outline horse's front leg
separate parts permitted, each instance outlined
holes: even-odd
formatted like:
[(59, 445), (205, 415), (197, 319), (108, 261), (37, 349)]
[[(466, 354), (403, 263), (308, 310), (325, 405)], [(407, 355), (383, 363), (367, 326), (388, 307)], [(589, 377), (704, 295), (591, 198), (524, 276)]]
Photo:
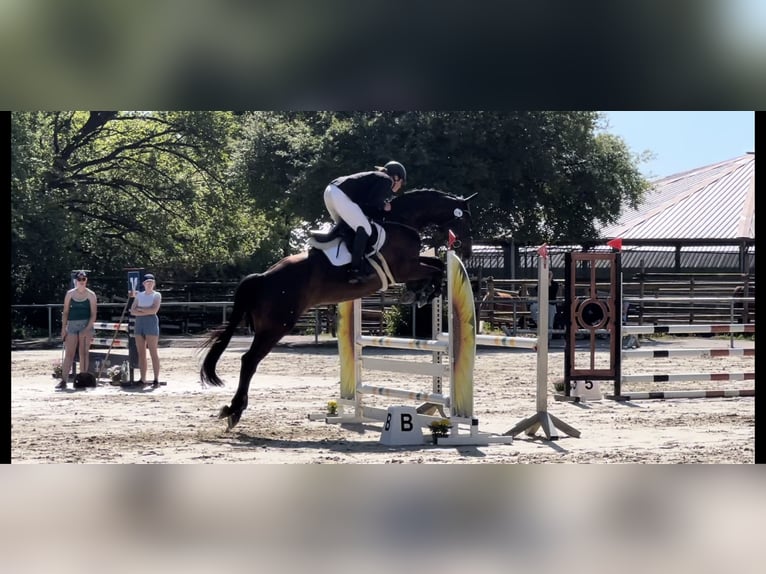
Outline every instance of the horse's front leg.
[(420, 257), (420, 265), (431, 271), (428, 282), (420, 292), (417, 304), (421, 307), (436, 298), (441, 296), (444, 281), (445, 271), (445, 265), (440, 259), (432, 257)]
[(411, 271), (411, 275), (412, 279), (406, 283), (407, 290), (402, 299), (404, 303), (412, 303), (417, 302), (418, 306), (422, 307), (436, 297), (441, 295), (444, 276), (444, 264), (439, 258), (421, 256), (418, 260), (416, 268)]

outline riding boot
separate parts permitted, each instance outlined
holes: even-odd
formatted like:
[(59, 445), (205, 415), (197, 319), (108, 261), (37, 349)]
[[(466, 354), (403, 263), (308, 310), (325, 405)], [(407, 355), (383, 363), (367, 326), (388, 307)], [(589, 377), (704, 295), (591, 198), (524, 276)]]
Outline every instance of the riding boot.
[(362, 227), (358, 227), (353, 242), (351, 268), (351, 276), (349, 279), (349, 283), (361, 283), (366, 281), (367, 277), (364, 271), (363, 258), (366, 245), (370, 237)]

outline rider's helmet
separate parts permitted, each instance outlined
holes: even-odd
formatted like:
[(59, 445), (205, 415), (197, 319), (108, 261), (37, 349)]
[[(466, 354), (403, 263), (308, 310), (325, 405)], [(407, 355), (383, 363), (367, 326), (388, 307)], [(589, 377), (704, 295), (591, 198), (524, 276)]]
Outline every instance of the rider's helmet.
[(383, 171), (392, 177), (397, 176), (402, 179), (402, 183), (406, 183), (406, 171), (404, 167), (401, 163), (394, 161), (390, 161), (384, 165), (386, 166), (380, 167), (375, 166), (378, 171)]

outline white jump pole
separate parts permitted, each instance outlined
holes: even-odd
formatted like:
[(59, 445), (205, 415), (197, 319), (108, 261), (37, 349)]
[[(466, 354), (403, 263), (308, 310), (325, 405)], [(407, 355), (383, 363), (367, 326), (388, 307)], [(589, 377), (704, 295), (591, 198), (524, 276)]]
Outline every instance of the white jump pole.
[(546, 244), (538, 248), (538, 309), (537, 366), (536, 407), (537, 413), (521, 421), (504, 435), (516, 436), (523, 431), (529, 436), (533, 436), (541, 426), (548, 440), (555, 440), (559, 438), (556, 427), (571, 436), (579, 439), (581, 432), (547, 412), (548, 334), (549, 299), (548, 294), (549, 261)]

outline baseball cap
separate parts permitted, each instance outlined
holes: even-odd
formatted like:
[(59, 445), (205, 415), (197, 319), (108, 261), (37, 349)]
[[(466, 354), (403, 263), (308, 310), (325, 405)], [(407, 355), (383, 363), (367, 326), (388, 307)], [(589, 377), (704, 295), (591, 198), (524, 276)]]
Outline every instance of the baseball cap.
[(75, 278), (78, 279), (87, 278), (87, 274), (85, 271), (81, 270), (75, 274)]
[(143, 280), (143, 281), (152, 280), (150, 281), (155, 281), (155, 278), (153, 274), (145, 274)]

